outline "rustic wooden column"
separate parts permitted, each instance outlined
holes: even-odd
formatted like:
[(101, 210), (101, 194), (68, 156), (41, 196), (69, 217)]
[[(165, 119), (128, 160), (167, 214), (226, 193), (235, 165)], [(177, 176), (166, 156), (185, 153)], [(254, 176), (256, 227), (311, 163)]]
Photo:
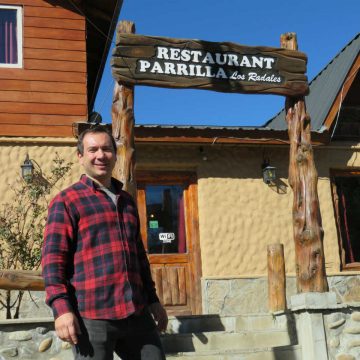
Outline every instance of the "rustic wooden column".
[(283, 244), (278, 243), (270, 245), (267, 248), (268, 279), (268, 303), (269, 311), (272, 312), (282, 311), (286, 309), (286, 285), (284, 253), (284, 249)]
[[(310, 122), (310, 117), (306, 112), (304, 96), (297, 98), (287, 97), (285, 106), (290, 144), (289, 175), (289, 183), (293, 191), (294, 198), (293, 203), (293, 229), (295, 244), (295, 253), (297, 284), (297, 289), (299, 293), (304, 292), (323, 292), (328, 291), (328, 286), (326, 277), (324, 252), (323, 245), (323, 232), (317, 188), (318, 177), (314, 161), (314, 157), (311, 143)], [(281, 34), (281, 47), (291, 50), (297, 50), (297, 43), (296, 34), (292, 33)]]
[[(124, 186), (123, 189), (131, 194), (136, 201), (135, 156), (134, 133), (134, 87), (116, 82), (114, 88), (112, 108), (112, 131), (118, 146), (117, 155), (117, 162), (113, 172), (113, 176), (122, 182)], [(135, 26), (133, 22), (127, 21), (121, 21), (118, 26), (117, 31), (117, 39), (120, 33), (135, 33)]]

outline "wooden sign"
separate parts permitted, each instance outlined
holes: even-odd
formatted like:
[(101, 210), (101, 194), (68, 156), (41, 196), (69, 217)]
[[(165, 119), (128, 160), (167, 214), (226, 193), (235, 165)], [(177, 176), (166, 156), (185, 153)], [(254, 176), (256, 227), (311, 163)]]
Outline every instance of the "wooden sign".
[(273, 94), (289, 96), (299, 96), (308, 94), (308, 87), (306, 71), (307, 56), (301, 52), (279, 48), (244, 46), (232, 43), (217, 43), (199, 40), (177, 39), (118, 33), (117, 38), (117, 44), (114, 50), (111, 64), (113, 77), (119, 82), (130, 85), (144, 85), (174, 88), (188, 88), (203, 89), (226, 92)]

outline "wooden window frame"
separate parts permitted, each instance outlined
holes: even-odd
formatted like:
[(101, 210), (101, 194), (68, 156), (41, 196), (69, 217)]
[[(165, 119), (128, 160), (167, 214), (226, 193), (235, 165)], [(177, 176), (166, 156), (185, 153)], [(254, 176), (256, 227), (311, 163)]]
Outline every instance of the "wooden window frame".
[(335, 183), (335, 178), (338, 177), (356, 177), (354, 176), (360, 177), (360, 167), (355, 169), (341, 169), (343, 170), (335, 169), (330, 169), (330, 180), (335, 217), (338, 238), (338, 242), (340, 255), (341, 271), (360, 271), (360, 262), (346, 263), (346, 252), (343, 245), (344, 242), (342, 237), (340, 216), (339, 203), (336, 184)]
[(2, 5), (1, 3), (0, 7), (0, 11), (3, 10), (16, 10), (17, 28), (17, 47), (18, 45), (17, 52), (17, 62), (16, 64), (12, 64), (0, 63), (0, 68), (23, 68), (23, 10), (22, 6), (6, 5)]

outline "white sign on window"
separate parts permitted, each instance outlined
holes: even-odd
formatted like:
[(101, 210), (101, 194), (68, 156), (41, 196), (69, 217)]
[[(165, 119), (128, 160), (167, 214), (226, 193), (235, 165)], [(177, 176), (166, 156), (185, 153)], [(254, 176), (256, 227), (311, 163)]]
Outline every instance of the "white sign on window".
[(159, 233), (159, 240), (163, 242), (164, 243), (171, 243), (174, 239), (175, 241), (175, 233)]

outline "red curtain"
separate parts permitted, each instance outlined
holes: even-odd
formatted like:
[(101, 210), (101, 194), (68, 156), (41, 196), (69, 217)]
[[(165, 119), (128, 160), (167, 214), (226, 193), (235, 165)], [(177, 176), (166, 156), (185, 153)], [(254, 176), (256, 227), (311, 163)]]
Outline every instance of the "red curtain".
[(185, 253), (186, 251), (186, 241), (185, 224), (184, 211), (184, 207), (183, 194), (178, 200), (178, 253)]
[(339, 185), (340, 208), (342, 212), (343, 224), (343, 237), (346, 239), (343, 239), (346, 250), (346, 255), (348, 259), (349, 262), (354, 262), (355, 260), (353, 251), (350, 237), (350, 233), (348, 224), (347, 207), (345, 195), (341, 187)]
[(0, 62), (7, 64), (13, 64), (17, 63), (17, 51), (16, 16), (16, 10), (0, 10)]

